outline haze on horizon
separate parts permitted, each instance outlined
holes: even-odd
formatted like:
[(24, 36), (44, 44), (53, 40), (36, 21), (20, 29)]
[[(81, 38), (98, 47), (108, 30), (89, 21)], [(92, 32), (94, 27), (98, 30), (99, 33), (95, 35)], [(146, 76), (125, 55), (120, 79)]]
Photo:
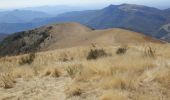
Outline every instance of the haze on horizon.
[(92, 9), (93, 8), (100, 6), (105, 6), (111, 4), (121, 4), (123, 3), (136, 4), (150, 6), (159, 8), (163, 9), (166, 8), (170, 8), (170, 0), (106, 0), (108, 1), (104, 0), (92, 0), (94, 1), (90, 0), (69, 0), (71, 1), (65, 0), (42, 0), (44, 1), (40, 0), (0, 0), (0, 9), (4, 9), (19, 8), (32, 7), (47, 6), (47, 5), (50, 6), (64, 5), (69, 6), (78, 6), (89, 7), (90, 4)]

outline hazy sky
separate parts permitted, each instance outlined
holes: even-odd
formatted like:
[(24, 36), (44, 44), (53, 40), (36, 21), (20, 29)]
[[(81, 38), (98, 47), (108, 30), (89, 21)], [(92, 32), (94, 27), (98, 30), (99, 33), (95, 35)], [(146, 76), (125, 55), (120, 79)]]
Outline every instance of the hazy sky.
[(27, 7), (48, 5), (61, 5), (78, 6), (87, 6), (91, 5), (95, 6), (100, 5), (117, 4), (125, 3), (138, 4), (144, 5), (157, 7), (164, 8), (170, 7), (170, 0), (0, 0), (0, 9), (5, 8), (18, 8)]

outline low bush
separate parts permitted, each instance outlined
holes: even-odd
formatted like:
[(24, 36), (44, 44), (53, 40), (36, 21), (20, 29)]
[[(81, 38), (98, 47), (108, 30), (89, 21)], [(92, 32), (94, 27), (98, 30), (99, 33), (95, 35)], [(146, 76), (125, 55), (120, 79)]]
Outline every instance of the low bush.
[(95, 50), (91, 49), (92, 50), (88, 53), (87, 60), (97, 59), (101, 57), (108, 56), (108, 54), (102, 49), (93, 49)]
[(126, 53), (127, 52), (127, 48), (125, 47), (121, 47), (117, 49), (116, 54), (121, 55)]
[(35, 53), (30, 53), (28, 56), (24, 57), (21, 58), (19, 62), (20, 65), (31, 64), (34, 60), (36, 56), (35, 57)]

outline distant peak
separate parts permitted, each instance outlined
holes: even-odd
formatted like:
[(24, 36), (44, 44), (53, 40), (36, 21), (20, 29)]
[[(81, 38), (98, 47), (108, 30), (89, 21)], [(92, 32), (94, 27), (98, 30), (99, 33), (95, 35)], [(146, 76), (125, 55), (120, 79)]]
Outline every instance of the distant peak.
[(141, 8), (145, 6), (141, 5), (131, 4), (124, 3), (119, 5), (114, 5), (112, 4), (105, 8), (106, 9), (112, 9), (116, 8), (121, 9), (128, 9), (128, 10), (136, 8)]
[[(123, 3), (125, 4), (116, 5), (112, 5), (112, 4), (103, 9), (104, 10), (109, 12), (110, 11), (115, 10), (119, 10), (127, 12), (150, 12), (155, 13), (160, 12), (160, 10), (156, 8), (152, 7), (145, 6), (143, 5), (131, 4)], [(170, 10), (166, 10), (164, 11), (168, 11)]]
[(114, 5), (112, 4), (104, 8), (104, 10), (111, 10), (117, 8), (117, 5)]
[(128, 5), (132, 5), (134, 4), (123, 3), (123, 4), (118, 5), (120, 6)]
[(120, 6), (127, 6), (131, 5), (135, 5), (137, 4), (133, 4), (123, 3), (124, 4), (120, 4)]
[(107, 7), (105, 8), (113, 8), (117, 6), (112, 4)]
[(116, 5), (111, 4), (107, 7), (112, 7)]
[(146, 7), (142, 5), (130, 4), (125, 3), (120, 5), (119, 6), (119, 7), (130, 8), (141, 8)]

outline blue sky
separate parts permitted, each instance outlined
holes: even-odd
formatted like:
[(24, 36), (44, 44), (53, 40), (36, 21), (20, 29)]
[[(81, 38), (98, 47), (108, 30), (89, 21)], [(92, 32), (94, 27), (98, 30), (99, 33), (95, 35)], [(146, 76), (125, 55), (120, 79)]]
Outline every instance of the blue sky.
[(60, 5), (77, 6), (86, 6), (93, 5), (93, 6), (101, 5), (105, 6), (103, 5), (116, 4), (127, 3), (134, 4), (138, 4), (150, 6), (162, 8), (166, 8), (169, 7), (170, 9), (170, 0), (0, 0), (0, 9), (9, 8), (14, 8), (31, 7), (39, 6), (50, 5)]

